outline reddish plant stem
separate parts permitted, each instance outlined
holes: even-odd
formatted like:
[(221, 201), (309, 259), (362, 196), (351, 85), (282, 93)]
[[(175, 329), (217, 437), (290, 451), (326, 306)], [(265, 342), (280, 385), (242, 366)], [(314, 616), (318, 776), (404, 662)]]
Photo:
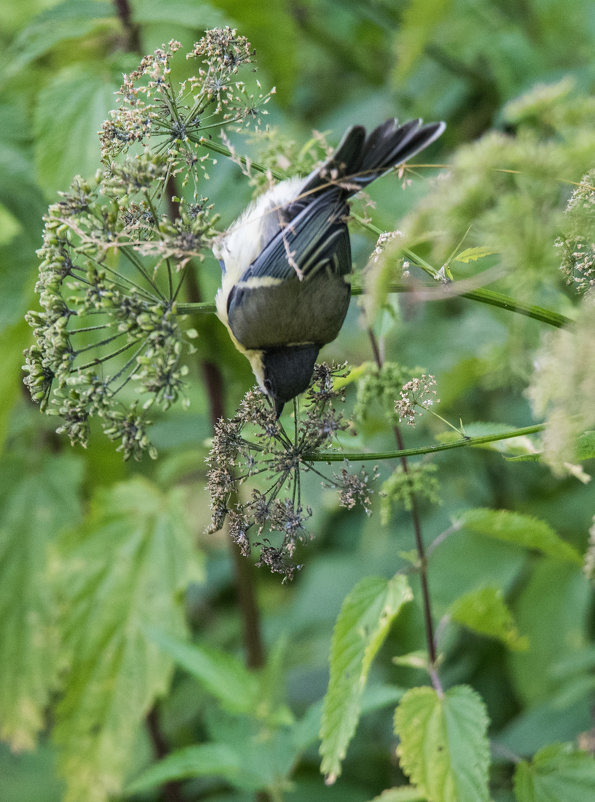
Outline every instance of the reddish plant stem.
[[(243, 638), (247, 667), (258, 668), (264, 665), (265, 655), (261, 632), (260, 613), (256, 597), (254, 569), (251, 563), (243, 557), (237, 545), (230, 538), (229, 542), (235, 577), (238, 605), (242, 621)], [(211, 423), (214, 425), (224, 414), (224, 382), (220, 367), (216, 362), (203, 357), (199, 362), (209, 402)], [(191, 303), (201, 303), (202, 295), (195, 271), (190, 269), (185, 279), (187, 299)], [(178, 195), (174, 180), (170, 177), (167, 187), (167, 196), (170, 215), (174, 220), (178, 213), (178, 205), (172, 198)]]
[[(427, 559), (422, 534), (421, 523), (416, 495), (412, 492), (410, 497), (411, 501), (411, 515), (419, 564), (419, 573), (422, 595), (422, 603), (425, 627), (426, 640), (429, 658), (429, 672), (434, 688), (441, 693), (442, 689), (440, 681), (436, 671), (436, 648), (428, 580)], [(375, 361), (379, 369), (383, 366), (383, 360), (374, 331), (369, 327), (368, 332)], [(400, 428), (395, 424), (393, 430), (399, 451), (404, 449), (404, 442)], [(409, 473), (407, 458), (403, 455), (400, 460), (404, 475), (408, 477)]]
[[(147, 728), (152, 744), (155, 755), (158, 759), (162, 759), (170, 753), (170, 748), (161, 731), (159, 718), (157, 708), (153, 707), (149, 712), (146, 717)], [(164, 802), (183, 802), (184, 798), (182, 791), (181, 784), (177, 781), (168, 781), (161, 786)]]
[(128, 49), (134, 52), (141, 52), (140, 41), (140, 30), (138, 25), (132, 19), (131, 9), (128, 0), (114, 0), (114, 4), (119, 18), (128, 38)]

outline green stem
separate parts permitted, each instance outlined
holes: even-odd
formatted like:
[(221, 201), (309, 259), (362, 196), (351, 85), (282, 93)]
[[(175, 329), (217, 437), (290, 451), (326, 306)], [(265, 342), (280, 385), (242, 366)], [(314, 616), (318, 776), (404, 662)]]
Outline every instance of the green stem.
[(540, 321), (546, 323), (555, 327), (562, 328), (572, 323), (571, 319), (554, 311), (533, 305), (525, 304), (501, 293), (485, 289), (479, 289), (466, 292), (460, 296), (490, 305), (499, 307)]
[[(493, 306), (499, 307), (546, 323), (555, 327), (562, 328), (571, 323), (571, 319), (554, 311), (537, 306), (522, 303), (509, 296), (486, 289), (476, 289), (452, 297), (462, 297)], [(215, 312), (215, 304), (206, 302), (198, 304), (176, 304), (175, 313), (180, 315), (201, 312)], [(423, 287), (397, 282), (392, 282), (389, 287), (389, 292), (404, 293), (409, 292), (413, 293), (418, 292), (422, 289), (435, 289), (435, 287)], [(364, 294), (365, 288), (354, 284), (351, 291), (354, 296)], [(456, 283), (451, 283), (450, 287), (456, 289)]]
[(172, 309), (173, 313), (179, 315), (185, 315), (199, 313), (213, 313), (217, 310), (215, 304), (210, 302), (192, 302), (190, 303), (175, 303)]
[(225, 156), (240, 163), (245, 167), (249, 166), (250, 168), (262, 173), (271, 175), (278, 180), (283, 180), (289, 177), (287, 174), (281, 171), (270, 168), (256, 161), (251, 160), (238, 154), (233, 154), (227, 147), (216, 141), (203, 136), (197, 137), (189, 135), (189, 139), (197, 142), (202, 146), (221, 155)]
[(303, 454), (304, 460), (315, 462), (337, 462), (345, 460), (354, 461), (378, 461), (388, 459), (399, 459), (405, 457), (425, 455), (461, 447), (476, 446), (492, 442), (533, 434), (541, 431), (545, 428), (545, 424), (536, 424), (507, 432), (473, 437), (467, 437), (448, 443), (443, 443), (438, 445), (404, 449), (393, 451), (368, 453), (364, 452), (347, 453), (343, 452), (315, 452)]

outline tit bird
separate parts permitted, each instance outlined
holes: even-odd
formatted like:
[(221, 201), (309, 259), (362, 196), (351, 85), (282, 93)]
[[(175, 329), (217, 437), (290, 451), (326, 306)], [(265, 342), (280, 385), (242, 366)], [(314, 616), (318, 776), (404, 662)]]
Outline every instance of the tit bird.
[(346, 220), (349, 210), (346, 200), (384, 173), (409, 159), (439, 137), (446, 126), (441, 122), (422, 125), (422, 120), (413, 120), (399, 126), (396, 120), (391, 118), (367, 135), (364, 127), (358, 125), (348, 129), (331, 158), (305, 178), (293, 178), (280, 182), (250, 205), (214, 246), (213, 251), (222, 268), (222, 285), (216, 296), (217, 315), (228, 329), (234, 344), (248, 359), (261, 390), (270, 398), (279, 417), (285, 403), (304, 391), (310, 382), (319, 349), (336, 338), (347, 313), (350, 297), (351, 248)]

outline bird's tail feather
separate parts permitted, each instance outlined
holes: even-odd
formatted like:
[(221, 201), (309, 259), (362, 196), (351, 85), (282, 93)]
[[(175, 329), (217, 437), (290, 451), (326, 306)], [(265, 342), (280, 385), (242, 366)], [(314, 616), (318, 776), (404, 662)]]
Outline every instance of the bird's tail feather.
[(312, 174), (302, 189), (302, 196), (314, 193), (329, 186), (339, 184), (345, 197), (352, 195), (392, 168), (406, 161), (429, 145), (442, 134), (446, 124), (440, 122), (423, 125), (421, 119), (411, 120), (399, 126), (396, 120), (390, 119), (374, 129), (367, 137), (365, 129), (361, 126), (354, 126), (348, 129), (332, 157)]

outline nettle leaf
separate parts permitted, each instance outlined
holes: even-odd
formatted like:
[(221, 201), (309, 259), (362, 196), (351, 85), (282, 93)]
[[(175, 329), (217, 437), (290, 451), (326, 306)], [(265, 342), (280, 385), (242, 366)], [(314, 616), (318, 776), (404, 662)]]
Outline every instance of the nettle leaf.
[(63, 526), (75, 524), (80, 515), (79, 491), (81, 472), (81, 461), (70, 455), (52, 457), (37, 467), (15, 459), (5, 459), (0, 466), (0, 655), (0, 735), (15, 749), (33, 749), (36, 736), (43, 724), (44, 711), (51, 691), (55, 686), (60, 653), (56, 616), (56, 601), (48, 579), (47, 546)]
[(458, 598), (449, 608), (449, 613), (452, 620), (479, 634), (498, 639), (513, 650), (526, 650), (529, 644), (528, 638), (520, 635), (511, 611), (505, 602), (501, 589), (494, 585), (490, 585), (469, 592)]
[(150, 766), (130, 784), (126, 788), (126, 795), (145, 792), (171, 781), (196, 778), (203, 776), (221, 776), (233, 784), (241, 779), (242, 771), (242, 762), (241, 757), (231, 745), (218, 743), (208, 743), (188, 747), (175, 751), (162, 760)]
[(591, 802), (594, 796), (595, 786), (595, 758), (590, 753), (577, 751), (571, 744), (552, 744), (538, 751), (531, 762), (522, 761), (517, 765), (514, 780), (514, 789), (518, 802)]
[(97, 491), (89, 515), (81, 530), (70, 532), (57, 547), (54, 557), (54, 576), (63, 594), (63, 629), (71, 663), (64, 694), (57, 710), (54, 737), (60, 749), (59, 763), (62, 774), (69, 780), (65, 801), (101, 802), (119, 791), (144, 717), (158, 696), (167, 690), (174, 662), (144, 633), (147, 626), (159, 627), (180, 636), (185, 632), (182, 593), (188, 582), (202, 573), (183, 514), (183, 499), (181, 490), (165, 495), (146, 479), (137, 478)]
[(345, 599), (334, 630), (331, 648), (329, 687), (325, 697), (322, 720), (320, 753), (322, 757), (321, 771), (326, 775), (328, 784), (334, 782), (341, 772), (341, 765), (360, 716), (361, 699), (371, 664), (387, 635), (392, 622), (404, 604), (412, 598), (412, 592), (405, 577), (398, 575), (389, 580), (383, 578), (369, 577), (360, 581)]
[(260, 687), (257, 674), (251, 671), (235, 656), (202, 644), (191, 644), (170, 636), (150, 627), (147, 631), (152, 640), (180, 666), (187, 671), (228, 710), (232, 712), (256, 715), (261, 698)]
[(114, 5), (108, 0), (68, 0), (45, 10), (37, 16), (20, 32), (11, 45), (7, 73), (13, 75), (31, 62), (47, 53), (57, 46), (66, 41), (83, 37), (101, 27), (118, 25), (115, 15)]
[(555, 531), (545, 522), (532, 516), (506, 510), (495, 510), (484, 508), (475, 508), (465, 512), (460, 519), (462, 526), (467, 530), (538, 551), (560, 561), (570, 562), (578, 565), (582, 565), (582, 557), (576, 549), (557, 535)]
[(99, 142), (97, 132), (115, 104), (114, 94), (122, 80), (101, 62), (67, 67), (60, 72), (40, 91), (35, 113), (36, 147), (35, 156), (39, 180), (46, 191), (52, 193), (69, 185), (75, 173), (87, 178), (94, 176), (99, 163)]
[(395, 731), (400, 740), (397, 752), (402, 768), (417, 788), (424, 793), (429, 802), (485, 802), (489, 799), (488, 783), (489, 749), (487, 734), (488, 718), (485, 706), (479, 695), (468, 686), (455, 686), (442, 695), (430, 687), (414, 687), (403, 698), (395, 713)]

